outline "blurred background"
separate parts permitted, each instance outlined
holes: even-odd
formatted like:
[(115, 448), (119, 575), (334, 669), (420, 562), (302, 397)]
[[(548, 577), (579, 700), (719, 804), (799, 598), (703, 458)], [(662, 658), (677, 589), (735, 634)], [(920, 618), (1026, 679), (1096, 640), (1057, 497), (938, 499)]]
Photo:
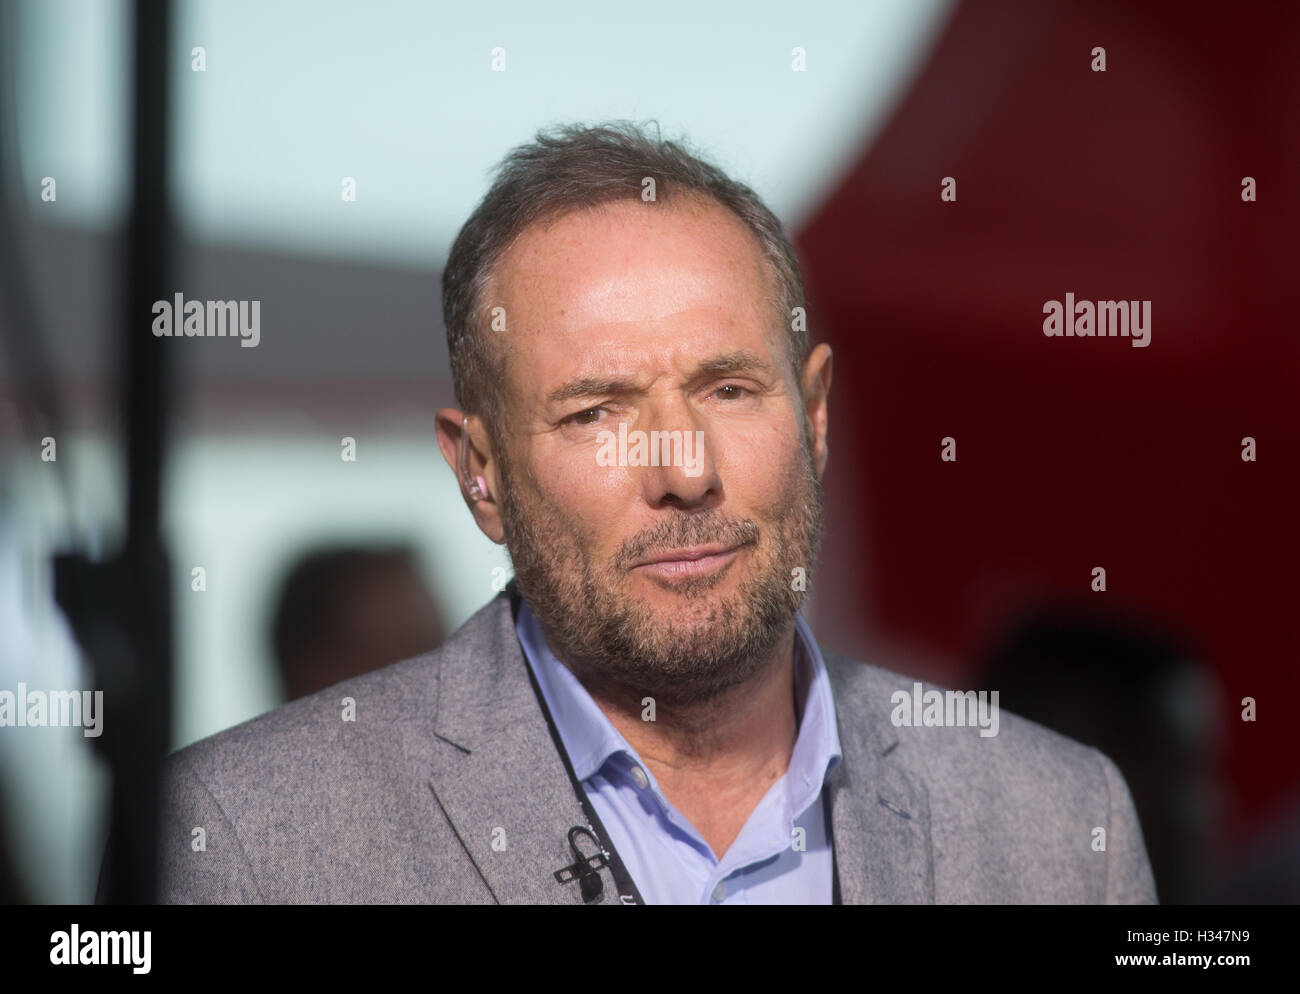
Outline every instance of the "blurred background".
[[(435, 647), (501, 588), (509, 558), (475, 529), (434, 441), (434, 411), (453, 404), (438, 279), (450, 245), (507, 149), (554, 123), (652, 119), (759, 192), (790, 228), (805, 268), (811, 336), (835, 349), (826, 539), (807, 614), (824, 646), (950, 687), (1000, 689), (1002, 706), (1102, 748), (1120, 765), (1136, 798), (1163, 902), (1300, 900), (1300, 752), (1285, 709), (1300, 698), (1295, 636), (1300, 373), (1295, 232), (1300, 216), (1300, 7), (1258, 5), (964, 0), (656, 5), (653, 15), (601, 5), (373, 3), (187, 0), (173, 5), (166, 65), (173, 286), (188, 298), (261, 300), (259, 346), (218, 338), (164, 339), (171, 379), (160, 502), (174, 637), (169, 748), (178, 748), (336, 680)], [(97, 686), (54, 594), (53, 554), (74, 549), (101, 560), (122, 545), (128, 514), (119, 332), (131, 197), (133, 5), (121, 0), (11, 0), (0, 5), (0, 137), (6, 250), (23, 263), (0, 273), (0, 690)], [(103, 758), (78, 728), (0, 728), (0, 899), (88, 902), (105, 844), (110, 783)], [(1152, 300), (1152, 344), (1043, 336), (1043, 302), (1076, 298)], [(31, 395), (59, 399), (57, 424), (30, 417)], [(956, 462), (939, 459), (942, 438), (955, 439)]]

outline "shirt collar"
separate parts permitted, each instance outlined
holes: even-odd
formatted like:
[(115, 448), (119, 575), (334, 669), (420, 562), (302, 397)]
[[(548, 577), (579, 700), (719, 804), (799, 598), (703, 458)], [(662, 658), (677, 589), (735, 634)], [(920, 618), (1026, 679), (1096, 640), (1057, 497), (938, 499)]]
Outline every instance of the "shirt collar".
[[(541, 627), (525, 599), (521, 598), (515, 628), (579, 781), (584, 781), (600, 770), (611, 757), (622, 753), (641, 766), (641, 759), (604, 714), (572, 672), (552, 653)], [(787, 775), (790, 793), (798, 794), (815, 787), (813, 797), (819, 792), (826, 776), (842, 758), (830, 682), (819, 647), (801, 613), (795, 613), (795, 702), (800, 724)]]

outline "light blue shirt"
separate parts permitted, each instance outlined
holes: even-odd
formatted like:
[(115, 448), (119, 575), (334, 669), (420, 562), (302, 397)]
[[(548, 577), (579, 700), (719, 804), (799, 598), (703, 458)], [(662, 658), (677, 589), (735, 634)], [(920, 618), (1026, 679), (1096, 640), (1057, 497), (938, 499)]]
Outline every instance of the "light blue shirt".
[(579, 780), (646, 904), (830, 904), (832, 899), (832, 863), (829, 826), (825, 824), (822, 790), (826, 777), (841, 758), (831, 687), (817, 643), (800, 614), (795, 614), (795, 698), (798, 732), (788, 771), (770, 787), (719, 862), (702, 836), (665, 797), (654, 776), (568, 668), (555, 657), (526, 601), (520, 603), (516, 631)]

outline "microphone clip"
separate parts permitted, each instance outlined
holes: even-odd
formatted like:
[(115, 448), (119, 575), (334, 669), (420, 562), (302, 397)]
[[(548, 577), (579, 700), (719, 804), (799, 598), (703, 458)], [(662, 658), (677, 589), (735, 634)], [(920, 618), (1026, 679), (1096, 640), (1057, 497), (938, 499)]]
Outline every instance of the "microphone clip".
[[(571, 851), (576, 858), (575, 862), (554, 872), (555, 879), (561, 883), (568, 883), (577, 878), (584, 901), (589, 904), (597, 900), (603, 892), (603, 883), (598, 872), (609, 864), (609, 859), (599, 841), (590, 829), (580, 826), (575, 826), (569, 830), (568, 839)], [(575, 841), (575, 834), (585, 834), (596, 846), (598, 851), (592, 856), (585, 856), (578, 847)]]

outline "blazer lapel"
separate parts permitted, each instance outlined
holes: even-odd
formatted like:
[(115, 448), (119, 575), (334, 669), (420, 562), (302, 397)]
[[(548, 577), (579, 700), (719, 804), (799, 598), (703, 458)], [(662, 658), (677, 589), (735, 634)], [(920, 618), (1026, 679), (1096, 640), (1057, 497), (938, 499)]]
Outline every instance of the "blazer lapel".
[[(439, 672), (434, 766), (429, 780), (438, 802), (497, 903), (584, 904), (577, 882), (558, 883), (553, 872), (575, 862), (567, 840), (570, 827), (588, 824), (556, 749), (532, 688), (514, 625), (511, 586), (480, 611), (444, 648)], [(598, 903), (619, 903), (608, 871), (601, 872), (605, 887)], [(593, 854), (590, 840), (578, 841), (584, 853)]]
[(863, 681), (853, 679), (853, 668), (863, 665), (821, 650), (832, 684), (842, 757), (826, 782), (831, 794), (833, 836), (844, 904), (911, 904), (934, 903), (934, 883), (928, 795), (925, 790), (903, 767), (897, 749), (899, 743), (892, 727), (877, 717), (889, 714), (863, 692)]

